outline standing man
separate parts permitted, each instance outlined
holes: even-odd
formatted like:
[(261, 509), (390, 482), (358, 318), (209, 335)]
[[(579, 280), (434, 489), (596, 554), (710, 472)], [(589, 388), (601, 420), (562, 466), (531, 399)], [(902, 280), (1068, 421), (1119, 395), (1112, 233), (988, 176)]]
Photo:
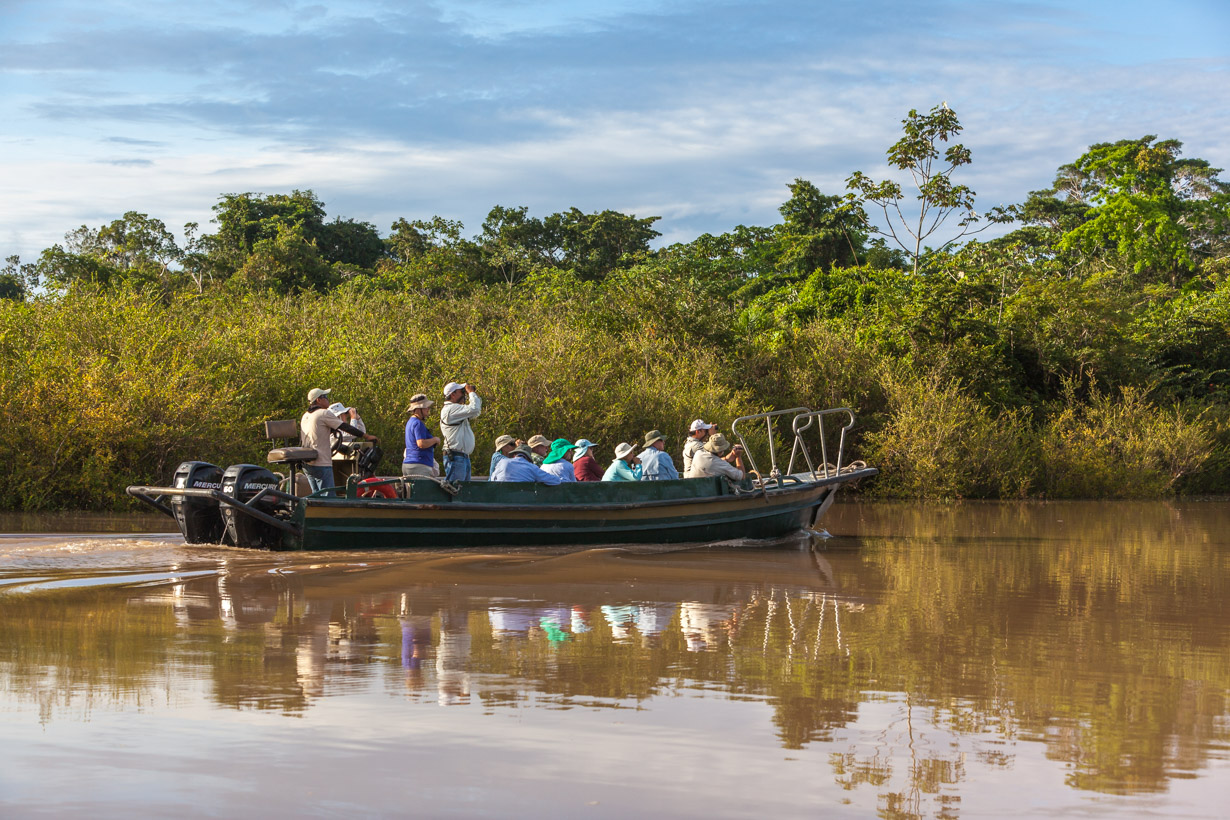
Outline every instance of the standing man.
[(402, 467), (402, 477), (434, 478), (436, 474), (434, 455), (434, 447), (440, 443), (440, 439), (431, 434), (425, 423), (434, 404), (424, 393), (413, 395), (407, 410), (410, 414), (405, 431), (405, 452)]
[(313, 388), (308, 394), (308, 409), (300, 419), (301, 446), (317, 450), (317, 458), (303, 468), (313, 492), (334, 487), (330, 436), (335, 429), (369, 441), (378, 442), (378, 438), (358, 429), (343, 421), (328, 409), (330, 389)]
[[(445, 402), (441, 411), (441, 427), (443, 439), (444, 478), (453, 483), (471, 480), (471, 455), (475, 446), (475, 437), (470, 425), (470, 420), (481, 415), (482, 402), (473, 385), (451, 382), (444, 387)], [(468, 401), (461, 402), (468, 393)]]
[(638, 457), (642, 465), (642, 475), (641, 480), (678, 480), (680, 476), (673, 463), (671, 456), (665, 452), (665, 438), (659, 430), (653, 430), (645, 435), (644, 445), (645, 449), (640, 453)]
[(683, 451), (684, 476), (691, 472), (692, 461), (696, 453), (701, 450), (708, 439), (717, 426), (713, 424), (709, 424), (698, 418), (691, 423), (688, 439), (685, 443)]

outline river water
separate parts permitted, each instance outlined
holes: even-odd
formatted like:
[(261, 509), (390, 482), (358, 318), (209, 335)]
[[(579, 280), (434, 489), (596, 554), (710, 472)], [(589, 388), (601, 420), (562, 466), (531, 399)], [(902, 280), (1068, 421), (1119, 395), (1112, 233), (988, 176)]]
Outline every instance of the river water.
[(1022, 504), (838, 504), (825, 520), (834, 539), (688, 549), (287, 554), (185, 546), (177, 534), (132, 532), (168, 521), (148, 518), (3, 519), (0, 563), (0, 817), (259, 816), (741, 817), (754, 816), (1226, 816), (1230, 795), (1230, 513), (1228, 502)]

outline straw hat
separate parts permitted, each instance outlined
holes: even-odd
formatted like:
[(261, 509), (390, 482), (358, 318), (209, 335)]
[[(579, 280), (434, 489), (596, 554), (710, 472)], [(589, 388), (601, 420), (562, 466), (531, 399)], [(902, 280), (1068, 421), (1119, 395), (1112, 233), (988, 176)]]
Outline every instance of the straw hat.
[(731, 449), (731, 445), (723, 435), (719, 433), (713, 435), (703, 446), (706, 451), (718, 456), (722, 455)]
[(428, 398), (425, 394), (419, 393), (411, 397), (409, 405), (405, 412), (408, 414), (417, 409), (429, 409), (434, 405), (434, 401)]

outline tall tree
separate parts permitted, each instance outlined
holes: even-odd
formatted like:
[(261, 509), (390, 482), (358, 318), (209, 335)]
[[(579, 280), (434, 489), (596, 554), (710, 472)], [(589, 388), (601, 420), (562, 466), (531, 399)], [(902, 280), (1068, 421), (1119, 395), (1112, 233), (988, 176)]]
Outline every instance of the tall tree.
[(912, 109), (902, 122), (904, 136), (887, 150), (888, 163), (894, 168), (908, 173), (916, 190), (916, 211), (902, 205), (906, 197), (901, 184), (890, 180), (876, 182), (858, 170), (847, 179), (847, 200), (852, 207), (869, 203), (879, 208), (884, 215), (884, 228), (865, 221), (866, 230), (891, 239), (911, 257), (915, 274), (918, 271), (926, 240), (938, 231), (950, 216), (958, 215), (957, 233), (942, 243), (937, 250), (944, 250), (968, 235), (984, 230), (995, 221), (1007, 221), (1006, 213), (999, 209), (987, 215), (988, 223), (980, 227), (975, 227), (982, 218), (974, 210), (975, 192), (966, 186), (952, 183), (953, 171), (972, 162), (970, 150), (961, 144), (949, 145), (941, 156), (939, 144), (956, 137), (963, 129), (955, 112), (943, 103), (923, 115)]

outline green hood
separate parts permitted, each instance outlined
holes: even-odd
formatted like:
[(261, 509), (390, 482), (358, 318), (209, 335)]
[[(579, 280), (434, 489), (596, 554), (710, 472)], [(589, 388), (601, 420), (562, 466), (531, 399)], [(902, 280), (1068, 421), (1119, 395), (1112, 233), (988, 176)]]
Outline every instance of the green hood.
[(567, 439), (560, 438), (553, 441), (551, 447), (549, 454), (543, 460), (543, 464), (550, 464), (562, 460), (565, 454), (574, 448), (572, 442)]

